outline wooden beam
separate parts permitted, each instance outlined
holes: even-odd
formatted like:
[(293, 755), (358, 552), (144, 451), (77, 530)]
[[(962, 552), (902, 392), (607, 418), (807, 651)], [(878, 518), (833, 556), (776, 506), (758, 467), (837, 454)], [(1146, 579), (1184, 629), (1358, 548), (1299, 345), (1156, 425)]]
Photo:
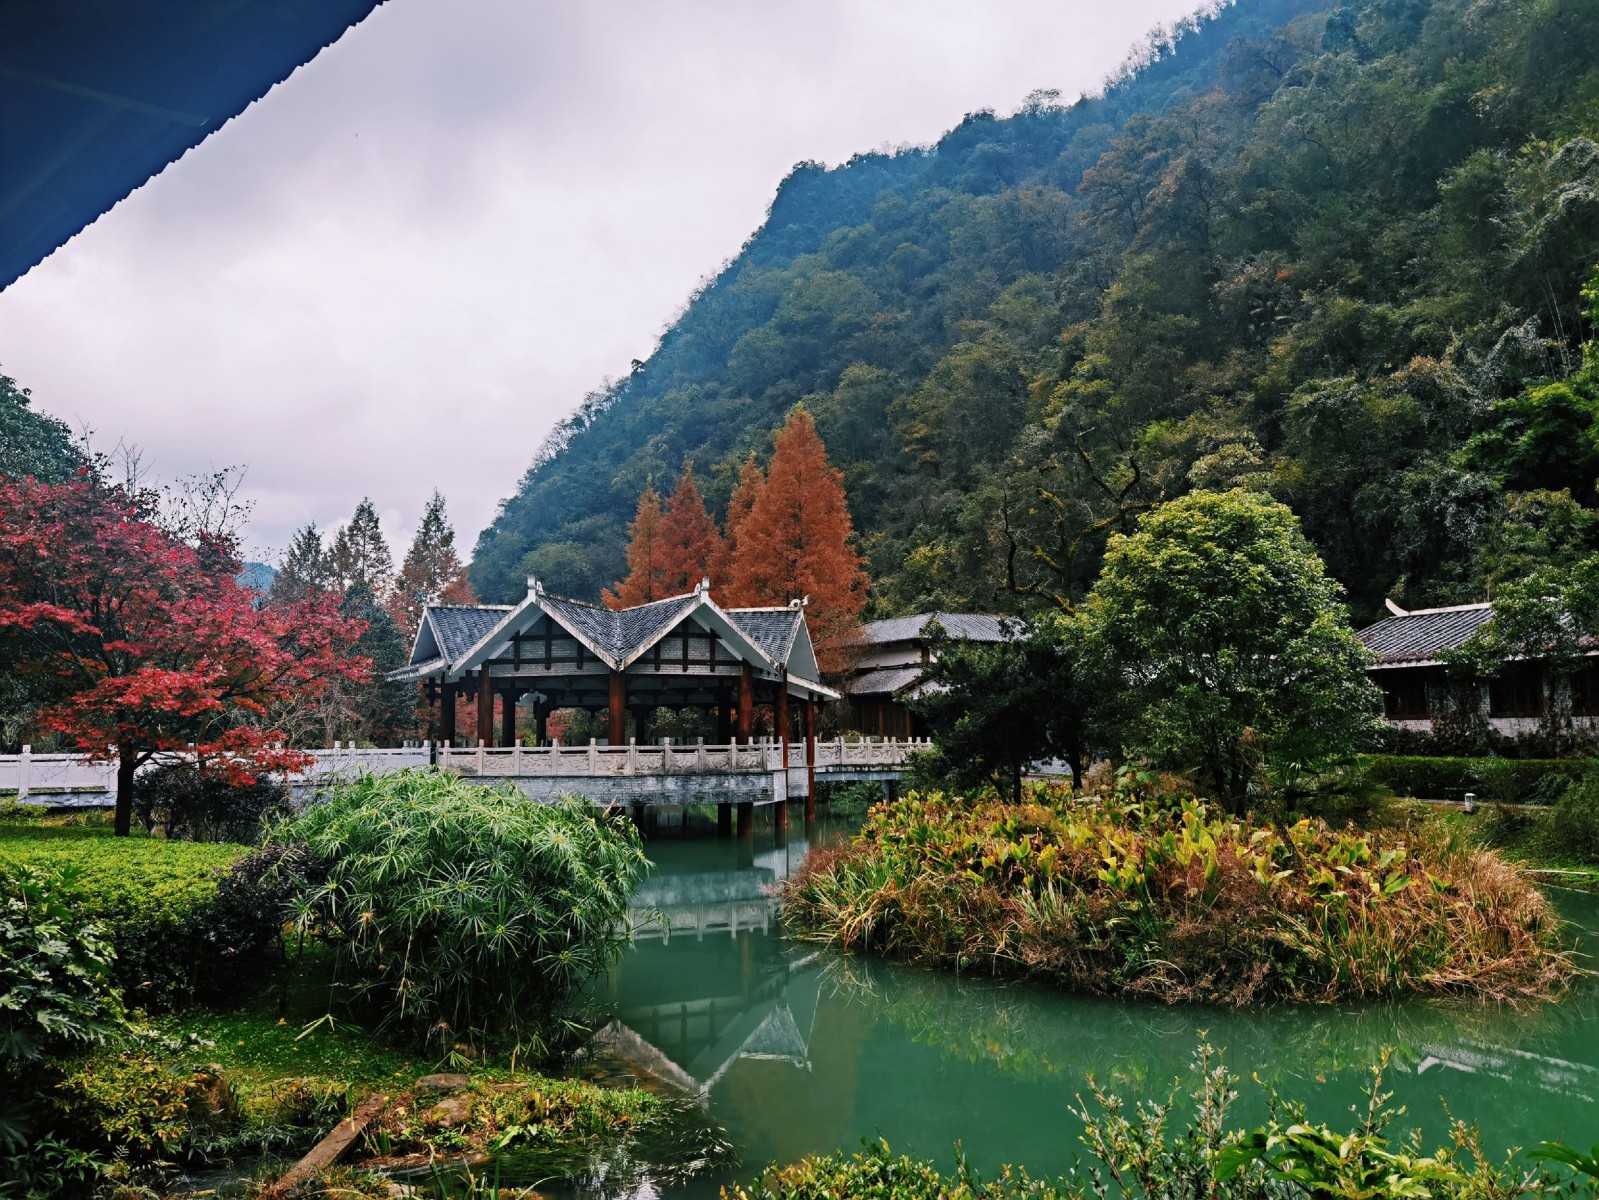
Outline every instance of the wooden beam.
[(737, 734), (740, 741), (746, 743), (752, 742), (753, 730), (753, 673), (751, 665), (745, 661), (741, 666), (738, 696), (737, 723)]
[(610, 673), (609, 702), (609, 741), (612, 746), (625, 745), (626, 688), (624, 675), (613, 668)]
[(494, 714), (492, 680), (486, 663), (480, 668), (478, 686), (477, 715), (477, 737), (480, 743), (493, 745), (494, 734), (493, 719)]

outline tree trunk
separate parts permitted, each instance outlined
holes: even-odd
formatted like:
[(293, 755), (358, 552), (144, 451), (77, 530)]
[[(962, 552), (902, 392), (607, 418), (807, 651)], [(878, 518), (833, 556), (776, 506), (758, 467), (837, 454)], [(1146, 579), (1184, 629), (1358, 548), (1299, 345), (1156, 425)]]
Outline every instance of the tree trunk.
[(130, 836), (136, 753), (131, 746), (124, 744), (119, 747), (119, 753), (116, 780), (116, 801), (114, 813), (114, 834), (118, 837)]

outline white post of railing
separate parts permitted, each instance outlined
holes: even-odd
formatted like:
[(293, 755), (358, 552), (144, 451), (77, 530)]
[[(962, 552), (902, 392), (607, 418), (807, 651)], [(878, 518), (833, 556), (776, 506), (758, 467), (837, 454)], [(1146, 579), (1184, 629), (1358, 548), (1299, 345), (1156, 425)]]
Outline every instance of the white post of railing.
[(599, 757), (596, 739), (591, 738), (589, 743), (588, 756), (588, 762), (589, 774), (592, 776), (598, 776)]
[(522, 774), (522, 747), (523, 739), (519, 736), (513, 741), (513, 768), (512, 773), (518, 776)]
[(625, 769), (627, 774), (631, 776), (637, 774), (637, 751), (636, 738), (629, 738)]
[(18, 766), (18, 801), (24, 800), (28, 797), (31, 772), (31, 762), (32, 756), (31, 745), (23, 744)]
[(699, 737), (696, 748), (695, 767), (696, 771), (703, 772), (706, 766), (705, 745), (704, 737)]
[(480, 738), (478, 742), (477, 767), (477, 773), (480, 777), (484, 775), (486, 764), (486, 758), (485, 753), (486, 741)]

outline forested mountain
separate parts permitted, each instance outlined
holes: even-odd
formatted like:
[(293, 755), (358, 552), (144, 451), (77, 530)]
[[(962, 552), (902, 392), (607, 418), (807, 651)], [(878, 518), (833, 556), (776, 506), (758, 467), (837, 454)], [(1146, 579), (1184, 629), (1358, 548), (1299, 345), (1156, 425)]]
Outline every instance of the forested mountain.
[(691, 459), (714, 506), (724, 505), (742, 464), (797, 401), (809, 407), (846, 482), (879, 613), (936, 607), (1014, 611), (1077, 599), (1094, 577), (1105, 538), (1154, 505), (1196, 487), (1263, 487), (1290, 504), (1363, 617), (1393, 594), (1414, 605), (1472, 600), (1541, 538), (1593, 539), (1599, 459), (1599, 364), (1582, 356), (1593, 318), (1582, 292), (1599, 258), (1599, 0), (1238, 0), (1153, 39), (1097, 97), (1066, 106), (1042, 94), (1010, 118), (974, 113), (929, 149), (860, 156), (833, 170), (803, 163), (781, 184), (765, 224), (687, 306), (648, 361), (586, 401), (544, 448), (477, 546), (472, 580), (486, 601), (512, 599), (534, 573), (556, 591), (589, 596), (624, 573), (625, 526), (648, 480), (664, 491)]

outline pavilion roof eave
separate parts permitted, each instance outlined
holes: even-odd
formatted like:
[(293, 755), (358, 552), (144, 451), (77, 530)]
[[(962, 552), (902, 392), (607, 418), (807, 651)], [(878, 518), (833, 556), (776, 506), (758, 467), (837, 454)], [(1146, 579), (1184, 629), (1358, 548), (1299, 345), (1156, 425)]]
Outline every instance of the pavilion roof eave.
[(385, 674), (384, 679), (389, 682), (419, 682), (434, 678), (442, 678), (447, 674), (448, 666), (447, 660), (441, 657), (417, 663), (413, 663)]
[(511, 608), (499, 622), (479, 639), (460, 660), (451, 665), (447, 678), (449, 682), (458, 681), (491, 657), (496, 640), (503, 638), (505, 630), (514, 624), (531, 607), (559, 626), (609, 667), (617, 669), (618, 665), (610, 654), (582, 631), (575, 628), (541, 603), (544, 595), (542, 587), (532, 588), (522, 601)]
[(841, 693), (817, 681), (800, 676), (789, 674), (786, 678), (790, 692), (797, 690), (819, 699), (838, 700), (842, 698)]
[(675, 621), (664, 625), (647, 638), (617, 666), (623, 670), (640, 659), (657, 643), (686, 619), (704, 614), (722, 638), (745, 647), (757, 660), (751, 665), (764, 667), (773, 674), (779, 674), (785, 665), (774, 660), (703, 591), (696, 589), (697, 602)]

